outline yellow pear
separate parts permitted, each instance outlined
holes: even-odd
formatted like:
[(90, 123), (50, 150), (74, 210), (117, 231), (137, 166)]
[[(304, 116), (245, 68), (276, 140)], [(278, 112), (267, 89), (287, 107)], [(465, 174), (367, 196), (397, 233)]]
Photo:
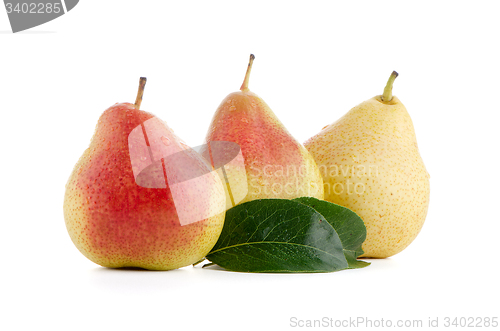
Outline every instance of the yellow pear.
[(356, 106), (336, 122), (323, 128), (323, 130), (305, 142), (305, 146), (313, 156), (320, 169), (324, 182), (325, 200), (347, 207), (357, 213), (363, 220), (367, 229), (367, 237), (362, 247), (364, 251), (363, 257), (385, 258), (401, 252), (414, 240), (420, 231), (426, 218), (429, 202), (429, 176), (419, 153), (413, 123), (404, 105), (392, 93), (392, 85), (398, 74), (393, 72), (382, 95), (376, 96)]

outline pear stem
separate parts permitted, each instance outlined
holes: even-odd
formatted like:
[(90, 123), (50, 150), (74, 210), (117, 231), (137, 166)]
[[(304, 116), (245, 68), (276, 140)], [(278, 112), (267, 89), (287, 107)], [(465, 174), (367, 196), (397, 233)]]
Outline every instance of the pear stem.
[(134, 105), (136, 109), (140, 109), (144, 92), (145, 85), (147, 80), (146, 77), (140, 77), (140, 81), (137, 95), (135, 103), (135, 105)]
[(248, 66), (245, 77), (244, 81), (240, 89), (242, 91), (247, 91), (249, 90), (248, 86), (249, 82), (250, 74), (253, 62), (255, 58), (256, 57), (252, 54), (251, 53)]
[(393, 84), (395, 80), (398, 76), (398, 73), (395, 71), (394, 70), (388, 80), (387, 84), (384, 90), (382, 97), (382, 101), (387, 102), (391, 101), (393, 97), (392, 94)]

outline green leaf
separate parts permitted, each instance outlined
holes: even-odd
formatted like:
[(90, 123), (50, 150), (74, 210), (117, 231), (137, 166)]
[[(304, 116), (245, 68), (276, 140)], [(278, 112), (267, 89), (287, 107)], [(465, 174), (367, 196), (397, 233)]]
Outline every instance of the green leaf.
[(206, 257), (210, 261), (228, 270), (246, 272), (280, 272), (284, 273), (299, 272), (327, 272), (336, 271), (348, 268), (348, 264), (344, 255), (341, 240), (329, 222), (319, 213), (312, 208), (296, 201), (280, 199), (264, 199), (247, 202), (227, 210), (224, 227), (218, 241), (212, 250)]
[(366, 228), (361, 218), (354, 212), (349, 209), (333, 203), (309, 197), (301, 197), (293, 200), (304, 204), (313, 208), (324, 216), (327, 221), (331, 224), (338, 234), (343, 245), (344, 253), (350, 269), (367, 267), (371, 263), (357, 260), (357, 257), (364, 253), (361, 247), (366, 238)]

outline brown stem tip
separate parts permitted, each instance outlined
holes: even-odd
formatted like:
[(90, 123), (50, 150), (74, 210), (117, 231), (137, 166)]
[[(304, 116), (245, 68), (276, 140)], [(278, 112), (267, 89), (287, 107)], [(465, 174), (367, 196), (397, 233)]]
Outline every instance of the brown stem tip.
[(248, 86), (250, 75), (251, 70), (253, 62), (255, 58), (256, 57), (252, 54), (250, 54), (250, 58), (246, 73), (244, 81), (240, 89), (241, 91), (245, 91), (249, 90)]
[(140, 109), (144, 92), (144, 90), (147, 79), (146, 77), (141, 77), (140, 79), (138, 91), (135, 103), (135, 105), (134, 105), (136, 109)]

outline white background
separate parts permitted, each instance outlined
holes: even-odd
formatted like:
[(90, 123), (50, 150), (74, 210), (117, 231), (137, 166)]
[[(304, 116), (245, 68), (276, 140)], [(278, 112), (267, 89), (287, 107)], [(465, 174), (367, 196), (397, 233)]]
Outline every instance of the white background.
[[(19, 34), (11, 34), (6, 12), (0, 7), (1, 207), (0, 211), (1, 279), (1, 330), (144, 330), (153, 328), (160, 330), (291, 330), (290, 317), (306, 320), (326, 317), (338, 320), (361, 317), (379, 320), (422, 319), (425, 327), (430, 316), (443, 326), (445, 317), (500, 317), (497, 257), (499, 227), (499, 161), (500, 65), (498, 3), (493, 1), (469, 2), (408, 2), (258, 1), (154, 1), (82, 0), (71, 12), (53, 21)], [(130, 271), (105, 269), (87, 260), (73, 245), (65, 229), (62, 208), (65, 183), (76, 161), (87, 147), (100, 114), (116, 102), (134, 102), (139, 76), (149, 77), (142, 108), (165, 120), (192, 147), (202, 143), (211, 118), (220, 101), (229, 93), (240, 89), (250, 52), (256, 55), (249, 88), (261, 96), (301, 143), (359, 103), (381, 93), (392, 70), (400, 72), (393, 91), (406, 106), (414, 122), (421, 155), (431, 176), (431, 201), (427, 220), (418, 238), (402, 253), (384, 260), (374, 260), (369, 268), (326, 274), (245, 274), (189, 267), (169, 272)]]

